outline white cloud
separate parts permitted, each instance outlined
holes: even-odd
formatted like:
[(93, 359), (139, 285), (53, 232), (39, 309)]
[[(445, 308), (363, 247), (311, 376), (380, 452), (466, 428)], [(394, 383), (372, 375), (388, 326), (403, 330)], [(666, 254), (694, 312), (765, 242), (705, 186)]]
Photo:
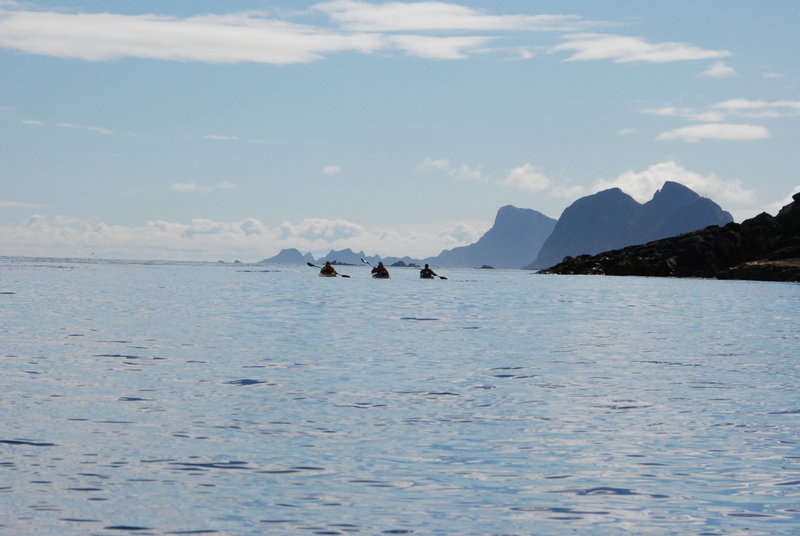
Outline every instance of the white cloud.
[(515, 187), (521, 190), (528, 191), (541, 191), (546, 190), (551, 186), (552, 182), (548, 177), (544, 175), (541, 169), (533, 165), (527, 163), (522, 166), (510, 169), (503, 183), (503, 184)]
[(774, 118), (800, 116), (800, 101), (771, 101), (740, 99), (732, 99), (715, 104), (713, 108), (733, 117), (756, 118)]
[(566, 36), (567, 41), (558, 45), (551, 47), (550, 52), (557, 52), (566, 51), (574, 53), (567, 60), (572, 61), (611, 60), (617, 63), (632, 63), (636, 62), (653, 63), (663, 63), (679, 61), (712, 59), (730, 56), (730, 52), (723, 50), (706, 50), (684, 43), (667, 42), (652, 44), (638, 37), (605, 34), (585, 33)]
[(84, 130), (104, 135), (112, 135), (115, 133), (108, 129), (101, 127), (95, 126), (83, 125), (68, 123), (57, 123), (56, 126), (64, 128), (76, 129), (80, 130)]
[(338, 241), (360, 237), (365, 234), (365, 229), (358, 225), (342, 219), (332, 220), (317, 218), (311, 218), (302, 221), (300, 224), (292, 224), (288, 222), (281, 223), (280, 228), (280, 237), (286, 241), (293, 238), (311, 242), (319, 241), (327, 243), (334, 243)]
[[(452, 3), (434, 1), (373, 3), (350, 0), (336, 0), (317, 4), (303, 14), (323, 13), (329, 17), (329, 26), (295, 23), (277, 19), (259, 11), (180, 17), (149, 14), (131, 15), (108, 13), (70, 13), (27, 9), (22, 5), (0, 8), (0, 47), (36, 54), (93, 61), (108, 61), (123, 58), (142, 58), (169, 61), (198, 61), (212, 63), (262, 63), (280, 65), (318, 61), (332, 54), (350, 52), (366, 54), (399, 50), (416, 57), (447, 60), (464, 59), (471, 53), (499, 52), (523, 59), (533, 58), (531, 44), (487, 49), (486, 45), (491, 41), (522, 32), (583, 32), (612, 25), (606, 22), (591, 21), (569, 14), (491, 14), (486, 11)], [(668, 42), (651, 44), (638, 37), (592, 33), (574, 33), (549, 50), (573, 52), (570, 60), (612, 60), (619, 63), (632, 62), (660, 63), (686, 60), (719, 59), (730, 55), (728, 51), (703, 49), (689, 44)]]
[(199, 61), (211, 63), (236, 63), (249, 62), (281, 65), (317, 61), (332, 53), (352, 52), (371, 54), (379, 51), (400, 50), (410, 55), (428, 59), (464, 59), (468, 53), (478, 51), (497, 36), (457, 35), (427, 35), (393, 32), (487, 31), (557, 31), (575, 30), (597, 25), (572, 15), (488, 15), (468, 7), (437, 2), (371, 4), (364, 2), (343, 1), (318, 4), (313, 10), (326, 13), (340, 29), (276, 20), (256, 11), (216, 15), (205, 15), (182, 18), (149, 14), (131, 15), (108, 13), (70, 13), (0, 8), (0, 47), (36, 54), (93, 61), (106, 61), (129, 57), (174, 61)]
[(704, 78), (714, 78), (718, 79), (725, 78), (730, 78), (738, 76), (738, 74), (736, 70), (725, 63), (725, 62), (720, 61), (712, 64), (704, 71), (697, 76)]
[(450, 228), (444, 230), (439, 233), (439, 236), (454, 241), (455, 243), (453, 247), (470, 244), (475, 242), (484, 234), (487, 229), (486, 228), (476, 229), (476, 227), (470, 224), (461, 222)]
[(185, 183), (173, 183), (170, 187), (171, 190), (175, 192), (182, 193), (196, 192), (207, 193), (220, 190), (227, 190), (235, 188), (235, 184), (226, 180), (214, 185), (199, 185), (193, 182)]
[(800, 116), (800, 101), (771, 101), (740, 99), (731, 99), (710, 105), (704, 110), (698, 110), (690, 108), (679, 108), (672, 106), (642, 109), (642, 113), (672, 117), (682, 117), (693, 121), (708, 122), (723, 122), (729, 119), (761, 119), (780, 118)]
[(327, 175), (336, 175), (341, 174), (343, 170), (341, 166), (337, 165), (326, 165), (328, 166), (324, 166), (322, 172)]
[(426, 59), (455, 60), (465, 59), (469, 57), (469, 52), (473, 52), (481, 48), (494, 38), (490, 37), (471, 36), (461, 37), (439, 37), (415, 35), (395, 35), (387, 38), (394, 46), (412, 56)]
[(313, 8), (329, 15), (334, 22), (351, 31), (378, 32), (439, 31), (573, 31), (606, 24), (587, 21), (576, 15), (490, 15), (481, 10), (456, 4), (436, 1), (408, 2), (390, 2), (379, 4), (350, 0), (337, 0), (318, 4)]
[(466, 181), (484, 182), (489, 180), (479, 167), (475, 167), (464, 164), (456, 166), (451, 164), (448, 159), (438, 159), (426, 158), (420, 166), (423, 169), (431, 169), (441, 171), (456, 179)]
[(580, 185), (568, 186), (554, 185), (548, 193), (549, 196), (556, 199), (563, 199), (572, 201), (580, 197), (587, 195), (592, 192), (589, 188)]
[(610, 188), (617, 187), (630, 195), (639, 202), (645, 202), (651, 199), (654, 193), (662, 187), (665, 181), (677, 182), (686, 186), (703, 196), (707, 197), (721, 204), (731, 204), (742, 206), (752, 204), (755, 200), (754, 192), (743, 187), (740, 182), (723, 180), (714, 174), (704, 175), (684, 168), (674, 161), (666, 161), (652, 165), (641, 171), (628, 170), (612, 180), (599, 179), (593, 183), (592, 191), (596, 192)]
[(216, 141), (235, 141), (239, 139), (238, 136), (218, 135), (205, 135), (201, 137), (207, 140)]
[(662, 141), (680, 140), (689, 143), (694, 143), (705, 139), (735, 141), (746, 141), (770, 138), (770, 133), (768, 129), (762, 126), (745, 124), (713, 123), (707, 123), (679, 128), (659, 134), (655, 139)]
[(199, 61), (215, 63), (253, 62), (275, 64), (303, 63), (318, 60), (328, 53), (352, 51), (367, 53), (381, 49), (385, 45), (379, 36), (371, 33), (344, 34), (310, 26), (269, 19), (255, 12), (200, 16), (185, 18), (150, 15), (125, 15), (105, 13), (63, 13), (51, 11), (16, 11), (0, 10), (0, 46), (29, 53), (94, 61), (103, 61), (131, 57), (178, 61)]
[(693, 121), (708, 122), (721, 122), (726, 120), (726, 114), (720, 111), (706, 111), (702, 112), (694, 110), (690, 108), (678, 108), (671, 106), (666, 106), (655, 108), (648, 108), (641, 111), (647, 114), (671, 117), (682, 117)]
[(24, 125), (37, 126), (44, 126), (45, 124), (44, 122), (36, 120), (23, 120), (19, 122)]

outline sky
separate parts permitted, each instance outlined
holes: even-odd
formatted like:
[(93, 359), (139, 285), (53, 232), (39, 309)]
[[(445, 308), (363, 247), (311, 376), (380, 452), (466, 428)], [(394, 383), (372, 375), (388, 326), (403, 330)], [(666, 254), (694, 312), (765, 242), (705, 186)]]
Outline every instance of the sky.
[(773, 214), (800, 189), (800, 61), (800, 3), (794, 0), (550, 1), (511, 0), (439, 2), (245, 0), (25, 1), (0, 0), (0, 255), (89, 258), (258, 261), (291, 247), (320, 256), (331, 249), (351, 248), (369, 255), (426, 257), (476, 240), (488, 229), (501, 205), (534, 209), (556, 219), (577, 198), (616, 186), (644, 203), (668, 180), (680, 182), (718, 203), (739, 221), (765, 211)]

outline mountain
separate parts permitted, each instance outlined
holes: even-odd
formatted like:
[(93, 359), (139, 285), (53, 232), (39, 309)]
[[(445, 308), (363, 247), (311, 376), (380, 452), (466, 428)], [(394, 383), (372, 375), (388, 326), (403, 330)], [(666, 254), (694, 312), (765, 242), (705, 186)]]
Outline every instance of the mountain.
[(666, 181), (661, 190), (655, 193), (652, 199), (643, 205), (643, 209), (638, 224), (642, 226), (643, 234), (641, 243), (661, 239), (696, 230), (712, 225), (724, 225), (733, 221), (732, 216), (708, 198), (702, 197), (684, 185), (670, 181)]
[(740, 223), (729, 223), (723, 226), (712, 225), (700, 230), (621, 249), (609, 251), (593, 256), (566, 257), (562, 262), (539, 273), (562, 274), (627, 275), (673, 277), (703, 277), (710, 278), (800, 282), (800, 193), (796, 193), (791, 204), (784, 207), (775, 217), (764, 213)]
[(297, 249), (292, 248), (290, 249), (283, 249), (276, 255), (270, 258), (262, 260), (257, 264), (304, 264), (308, 262), (314, 263), (314, 257), (309, 253), (303, 254)]
[(349, 248), (337, 251), (332, 250), (325, 256), (319, 259), (320, 262), (331, 261), (332, 263), (343, 264), (360, 265), (362, 264), (361, 259), (365, 259), (373, 264), (377, 264), (381, 259), (377, 256), (367, 257), (363, 251), (356, 253)]
[(438, 266), (461, 267), (477, 267), (488, 265), (498, 268), (519, 268), (535, 257), (545, 240), (553, 230), (557, 221), (531, 209), (523, 209), (508, 205), (498, 210), (493, 226), (474, 244), (443, 251), (438, 256), (427, 258), (423, 262)]
[(591, 255), (632, 245), (644, 243), (714, 225), (724, 225), (733, 221), (732, 217), (711, 200), (702, 197), (687, 187), (675, 182), (667, 181), (651, 200), (644, 204), (639, 203), (618, 188), (609, 189), (577, 200), (564, 211), (533, 262), (526, 269), (543, 269), (560, 262), (564, 257), (587, 254)]

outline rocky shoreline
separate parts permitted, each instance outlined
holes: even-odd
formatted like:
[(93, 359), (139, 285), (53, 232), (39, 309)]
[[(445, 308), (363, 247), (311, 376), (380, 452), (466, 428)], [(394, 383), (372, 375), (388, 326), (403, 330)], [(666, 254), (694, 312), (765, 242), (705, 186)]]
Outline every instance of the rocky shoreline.
[(598, 254), (564, 258), (562, 262), (539, 272), (541, 274), (566, 274), (623, 275), (667, 277), (691, 277), (750, 280), (800, 282), (800, 192), (793, 196), (793, 202), (786, 206), (775, 216), (763, 213), (740, 224), (731, 223), (721, 227), (714, 226), (641, 245), (631, 246)]

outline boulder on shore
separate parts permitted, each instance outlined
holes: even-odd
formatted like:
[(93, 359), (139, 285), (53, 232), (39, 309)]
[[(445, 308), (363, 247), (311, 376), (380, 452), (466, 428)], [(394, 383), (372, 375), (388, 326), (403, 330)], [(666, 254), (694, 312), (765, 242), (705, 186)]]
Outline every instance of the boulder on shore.
[(583, 255), (576, 257), (565, 257), (563, 261), (538, 273), (563, 274), (631, 275), (669, 277), (693, 277), (774, 281), (800, 281), (800, 192), (793, 196), (793, 202), (786, 206), (775, 216), (763, 213), (740, 224), (730, 223), (721, 227), (715, 225), (696, 231), (639, 245), (608, 251), (595, 255)]

